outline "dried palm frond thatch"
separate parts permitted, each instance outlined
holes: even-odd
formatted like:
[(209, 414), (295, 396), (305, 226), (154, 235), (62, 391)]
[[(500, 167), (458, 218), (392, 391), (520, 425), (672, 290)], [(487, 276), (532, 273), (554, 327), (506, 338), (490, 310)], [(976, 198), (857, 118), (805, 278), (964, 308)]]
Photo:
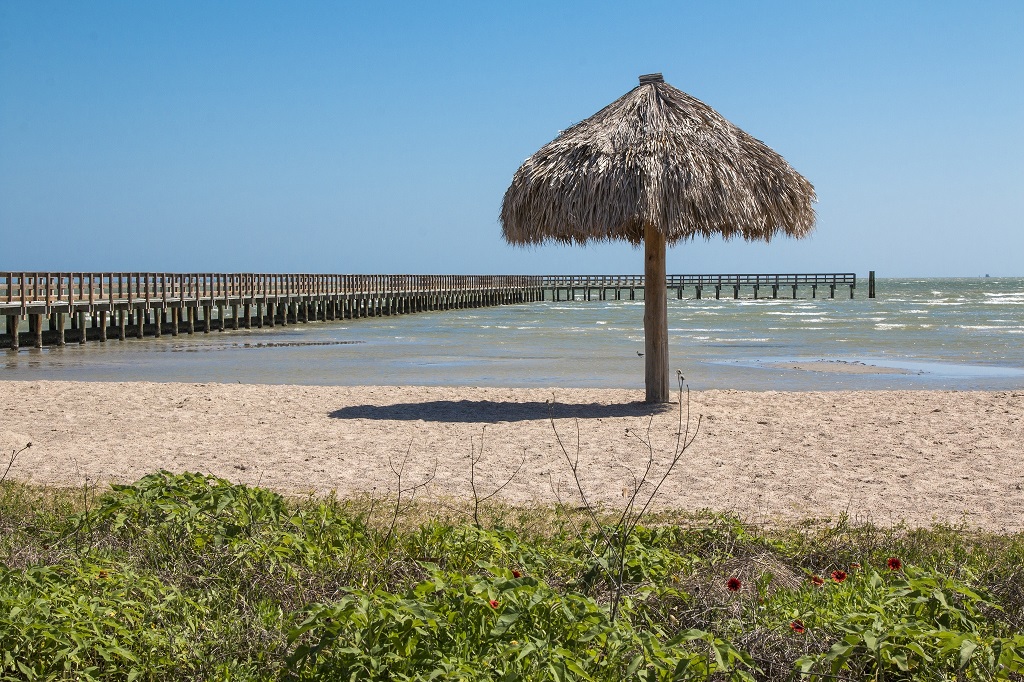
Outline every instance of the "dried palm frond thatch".
[(589, 118), (574, 125), (527, 159), (515, 174), (502, 202), (501, 219), (505, 240), (518, 246), (553, 241), (570, 244), (623, 239), (637, 246), (643, 241), (645, 223), (663, 234), (669, 244), (699, 236), (742, 237), (749, 240), (769, 240), (779, 232), (798, 237), (807, 235), (814, 226), (814, 187), (768, 146), (736, 127), (706, 104), (664, 82), (658, 73), (641, 79), (641, 84)]

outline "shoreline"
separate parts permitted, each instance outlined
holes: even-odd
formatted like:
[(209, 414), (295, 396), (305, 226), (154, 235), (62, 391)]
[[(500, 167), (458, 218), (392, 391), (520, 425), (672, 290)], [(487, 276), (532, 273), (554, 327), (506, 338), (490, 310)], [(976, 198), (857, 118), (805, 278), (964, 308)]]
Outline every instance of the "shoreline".
[[(124, 382), (2, 381), (6, 398), (0, 410), (0, 443), (6, 459), (12, 449), (33, 442), (12, 467), (9, 477), (36, 484), (127, 483), (158, 469), (207, 472), (240, 483), (263, 485), (285, 493), (350, 495), (395, 488), (388, 456), (396, 466), (408, 454), (406, 481), (422, 480), (436, 465), (436, 476), (424, 493), (439, 498), (469, 498), (470, 452), (484, 451), (475, 476), (485, 493), (499, 486), (522, 460), (522, 470), (496, 499), (516, 505), (573, 502), (574, 485), (558, 437), (574, 456), (579, 426), (581, 482), (592, 500), (614, 508), (648, 459), (643, 439), (649, 426), (656, 467), (672, 455), (679, 406), (656, 412), (639, 402), (643, 392), (618, 389), (541, 389)], [(884, 525), (903, 522), (913, 526), (963, 522), (981, 529), (1004, 532), (1024, 531), (1024, 391), (759, 391), (709, 390), (690, 393), (691, 426), (701, 414), (700, 432), (655, 501), (658, 508), (728, 511), (749, 519), (787, 522), (840, 515)]]

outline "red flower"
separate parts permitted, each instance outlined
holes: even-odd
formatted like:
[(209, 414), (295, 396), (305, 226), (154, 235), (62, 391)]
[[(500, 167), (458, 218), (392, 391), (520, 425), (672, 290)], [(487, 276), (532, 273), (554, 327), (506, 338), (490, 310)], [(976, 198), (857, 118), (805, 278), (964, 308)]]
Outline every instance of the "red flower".
[(813, 584), (817, 587), (821, 587), (824, 583), (824, 579), (817, 575), (812, 575), (810, 579)]
[(902, 568), (902, 562), (899, 558), (895, 557), (890, 557), (887, 561), (887, 566), (889, 570), (894, 571), (900, 571)]
[(792, 631), (798, 634), (805, 634), (805, 627), (800, 618), (792, 621), (789, 625)]
[(738, 578), (734, 577), (730, 577), (726, 584), (727, 589), (732, 592), (738, 592), (742, 587), (742, 582)]
[(499, 602), (496, 600), (491, 600), (490, 599), (489, 604), (492, 609), (497, 609), (499, 606)]
[(520, 578), (522, 577), (522, 573), (518, 570), (514, 570), (513, 569), (512, 574), (514, 578)]
[(834, 570), (831, 575), (831, 579), (837, 583), (843, 583), (847, 578), (847, 572), (840, 570)]

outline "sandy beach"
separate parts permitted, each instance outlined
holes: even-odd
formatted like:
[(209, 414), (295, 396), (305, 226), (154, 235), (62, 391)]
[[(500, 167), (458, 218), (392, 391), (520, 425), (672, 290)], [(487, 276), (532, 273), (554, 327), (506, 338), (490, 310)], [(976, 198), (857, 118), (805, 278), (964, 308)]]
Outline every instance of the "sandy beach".
[[(389, 458), (397, 465), (407, 455), (405, 481), (418, 481), (437, 467), (427, 495), (469, 498), (470, 452), (484, 450), (477, 471), (477, 484), (485, 495), (522, 462), (522, 470), (500, 495), (504, 501), (524, 504), (574, 501), (574, 485), (548, 416), (571, 455), (575, 456), (578, 436), (581, 479), (592, 500), (618, 505), (649, 457), (641, 440), (649, 427), (656, 471), (672, 455), (678, 418), (676, 408), (654, 413), (639, 402), (643, 394), (625, 390), (414, 387), (337, 387), (223, 384), (6, 381), (0, 416), (0, 444), (6, 453), (31, 441), (11, 470), (11, 477), (40, 484), (80, 485), (86, 477), (93, 482), (129, 482), (157, 469), (208, 472), (237, 482), (262, 485), (287, 493), (352, 493), (395, 490)], [(1024, 530), (1024, 391), (977, 392), (921, 391), (744, 392), (708, 391), (690, 394), (691, 429), (701, 415), (700, 433), (659, 495), (660, 506), (731, 511), (762, 522), (831, 517), (843, 513), (880, 524), (958, 522), (996, 531)]]

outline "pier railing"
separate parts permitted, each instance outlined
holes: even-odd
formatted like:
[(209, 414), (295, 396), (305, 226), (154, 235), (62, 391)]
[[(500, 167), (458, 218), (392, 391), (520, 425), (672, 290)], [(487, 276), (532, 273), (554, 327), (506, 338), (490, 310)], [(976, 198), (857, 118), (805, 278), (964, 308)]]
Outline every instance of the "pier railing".
[(422, 291), (458, 291), (488, 289), (517, 289), (540, 286), (541, 277), (517, 275), (343, 275), (231, 273), (163, 273), (141, 272), (102, 273), (0, 272), (0, 308), (66, 306), (131, 304), (155, 301), (170, 304), (184, 301), (258, 299), (310, 296), (363, 294), (390, 292), (402, 293)]
[[(41, 308), (48, 314), (53, 307), (67, 310), (126, 307), (155, 304), (165, 306), (189, 303), (210, 304), (314, 296), (383, 295), (395, 293), (541, 289), (546, 290), (643, 289), (643, 275), (365, 275), (237, 273), (69, 272), (1, 272), (0, 277), (0, 308), (6, 314), (27, 314), (30, 308)], [(704, 287), (752, 287), (756, 293), (762, 287), (777, 289), (784, 287), (850, 286), (851, 294), (856, 285), (856, 275), (852, 273), (741, 274), (687, 274), (666, 276), (668, 289), (696, 288), (698, 297)]]
[[(701, 285), (706, 286), (764, 286), (821, 285), (856, 286), (856, 273), (793, 273), (781, 274), (684, 274), (668, 275), (665, 280), (669, 288)], [(553, 286), (574, 288), (627, 287), (644, 287), (644, 275), (548, 275), (543, 277), (545, 287), (549, 288)]]

